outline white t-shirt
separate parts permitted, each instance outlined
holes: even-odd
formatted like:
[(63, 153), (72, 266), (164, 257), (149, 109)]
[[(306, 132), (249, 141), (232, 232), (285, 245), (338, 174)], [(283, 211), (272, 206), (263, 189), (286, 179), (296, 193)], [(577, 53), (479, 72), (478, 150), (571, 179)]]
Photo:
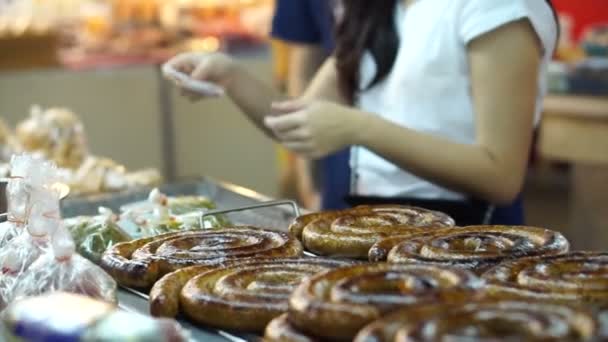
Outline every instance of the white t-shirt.
[[(530, 21), (543, 45), (544, 51), (539, 80), (539, 96), (537, 102), (535, 122), (539, 122), (542, 103), (546, 90), (545, 74), (555, 47), (557, 29), (552, 11), (544, 0), (419, 0), (406, 8), (400, 0), (395, 13), (395, 19), (401, 44), (391, 74), (380, 83), (360, 94), (357, 105), (362, 110), (376, 114), (396, 124), (418, 131), (436, 135), (461, 143), (472, 144), (476, 142), (475, 117), (470, 87), (470, 77), (466, 45), (473, 39), (509, 23), (524, 18)], [(392, 197), (396, 196), (429, 199), (461, 199), (465, 196), (419, 178), (411, 174), (363, 147), (352, 147), (351, 152), (351, 168), (353, 177), (351, 191), (354, 195)], [(366, 89), (376, 73), (376, 66), (371, 54), (367, 53), (363, 57), (360, 69), (362, 89)]]

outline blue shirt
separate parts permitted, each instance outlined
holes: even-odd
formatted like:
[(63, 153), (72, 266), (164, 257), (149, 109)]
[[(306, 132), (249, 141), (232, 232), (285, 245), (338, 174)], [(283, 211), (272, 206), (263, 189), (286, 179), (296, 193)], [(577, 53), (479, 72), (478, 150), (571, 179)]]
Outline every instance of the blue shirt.
[(332, 1), (328, 0), (277, 0), (275, 12), (272, 25), (272, 36), (276, 38), (290, 42), (306, 44), (320, 45), (326, 50), (328, 54), (332, 52), (334, 47)]
[[(289, 42), (322, 46), (329, 55), (334, 49), (332, 0), (277, 0), (276, 11), (273, 19), (272, 32), (273, 37)], [(346, 149), (319, 160), (321, 186), (320, 187), (322, 207), (324, 210), (343, 209), (350, 206), (344, 201), (350, 190), (350, 169), (349, 165), (350, 149)]]

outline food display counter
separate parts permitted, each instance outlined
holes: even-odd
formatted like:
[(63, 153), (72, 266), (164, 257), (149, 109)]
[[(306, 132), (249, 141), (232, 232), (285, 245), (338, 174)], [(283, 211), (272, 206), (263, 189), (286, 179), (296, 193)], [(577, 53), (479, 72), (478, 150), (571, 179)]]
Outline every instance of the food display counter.
[[(272, 342), (289, 333), (298, 337), (334, 340), (373, 339), (378, 336), (391, 336), (414, 323), (417, 330), (407, 330), (407, 334), (416, 334), (439, 320), (444, 328), (432, 331), (432, 341), (466, 331), (480, 334), (479, 338), (513, 336), (579, 340), (605, 339), (607, 319), (605, 283), (607, 254), (569, 250), (569, 241), (559, 232), (539, 227), (487, 226), (456, 227), (456, 222), (445, 213), (397, 205), (363, 206), (341, 211), (301, 213), (292, 201), (276, 201), (243, 187), (204, 177), (162, 186), (159, 190), (137, 189), (82, 198), (65, 198), (61, 203), (61, 216), (37, 210), (22, 214), (37, 223), (64, 216), (94, 214), (97, 207), (107, 207), (99, 213), (104, 223), (69, 228), (78, 247), (82, 236), (104, 235), (112, 223), (129, 235), (126, 240), (95, 244), (103, 253), (96, 261), (73, 253), (67, 258), (57, 258), (56, 232), (47, 240), (29, 230), (7, 242), (10, 248), (19, 247), (20, 241), (51, 241), (52, 253), (42, 254), (17, 279), (16, 288), (39, 289), (41, 281), (24, 281), (39, 273), (39, 259), (70, 271), (80, 270), (86, 277), (71, 277), (81, 287), (60, 289), (95, 298), (78, 297), (97, 307), (112, 307), (98, 321), (86, 322), (86, 333), (144, 333), (147, 327), (122, 327), (110, 318), (137, 312), (139, 320), (152, 320), (148, 315), (176, 318), (195, 341), (260, 341), (262, 334)], [(78, 322), (79, 307), (57, 305), (35, 306), (40, 300), (75, 298), (43, 287), (43, 296), (11, 294), (3, 321), (6, 331), (22, 337), (30, 329), (57, 332), (66, 326), (55, 323), (54, 317)], [(26, 173), (9, 181), (12, 204), (54, 191), (47, 185), (34, 187), (33, 197), (21, 196), (33, 187), (16, 187), (23, 182), (38, 183)], [(86, 268), (71, 268), (70, 259), (85, 263)], [(70, 279), (62, 279), (58, 286), (71, 285)], [(38, 165), (44, 164), (32, 157), (22, 157)], [(101, 299), (97, 288), (109, 289)], [(25, 220), (11, 220), (8, 225), (18, 225)], [(537, 329), (537, 319), (543, 322), (543, 329)], [(47, 320), (39, 320), (42, 315), (54, 315)], [(153, 320), (159, 324), (173, 320)], [(256, 334), (234, 333), (247, 330)], [(40, 166), (43, 172), (52, 166)]]

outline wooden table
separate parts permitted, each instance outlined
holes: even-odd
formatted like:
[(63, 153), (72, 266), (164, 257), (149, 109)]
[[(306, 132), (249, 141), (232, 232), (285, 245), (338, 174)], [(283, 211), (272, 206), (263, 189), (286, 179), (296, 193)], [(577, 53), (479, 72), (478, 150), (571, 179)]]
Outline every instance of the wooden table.
[(541, 125), (539, 144), (539, 151), (542, 157), (549, 160), (568, 162), (572, 165), (571, 193), (570, 200), (571, 221), (566, 233), (576, 249), (608, 250), (608, 97), (559, 96), (551, 95), (545, 99), (543, 121)]

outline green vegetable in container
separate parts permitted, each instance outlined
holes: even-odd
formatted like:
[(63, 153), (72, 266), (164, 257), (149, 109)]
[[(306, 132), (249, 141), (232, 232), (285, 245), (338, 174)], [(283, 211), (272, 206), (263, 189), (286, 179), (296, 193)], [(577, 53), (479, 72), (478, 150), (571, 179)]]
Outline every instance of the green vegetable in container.
[(100, 207), (98, 216), (82, 216), (63, 220), (64, 224), (69, 230), (76, 244), (78, 253), (97, 264), (100, 260), (104, 251), (116, 243), (133, 240), (117, 223), (117, 216), (109, 209)]

